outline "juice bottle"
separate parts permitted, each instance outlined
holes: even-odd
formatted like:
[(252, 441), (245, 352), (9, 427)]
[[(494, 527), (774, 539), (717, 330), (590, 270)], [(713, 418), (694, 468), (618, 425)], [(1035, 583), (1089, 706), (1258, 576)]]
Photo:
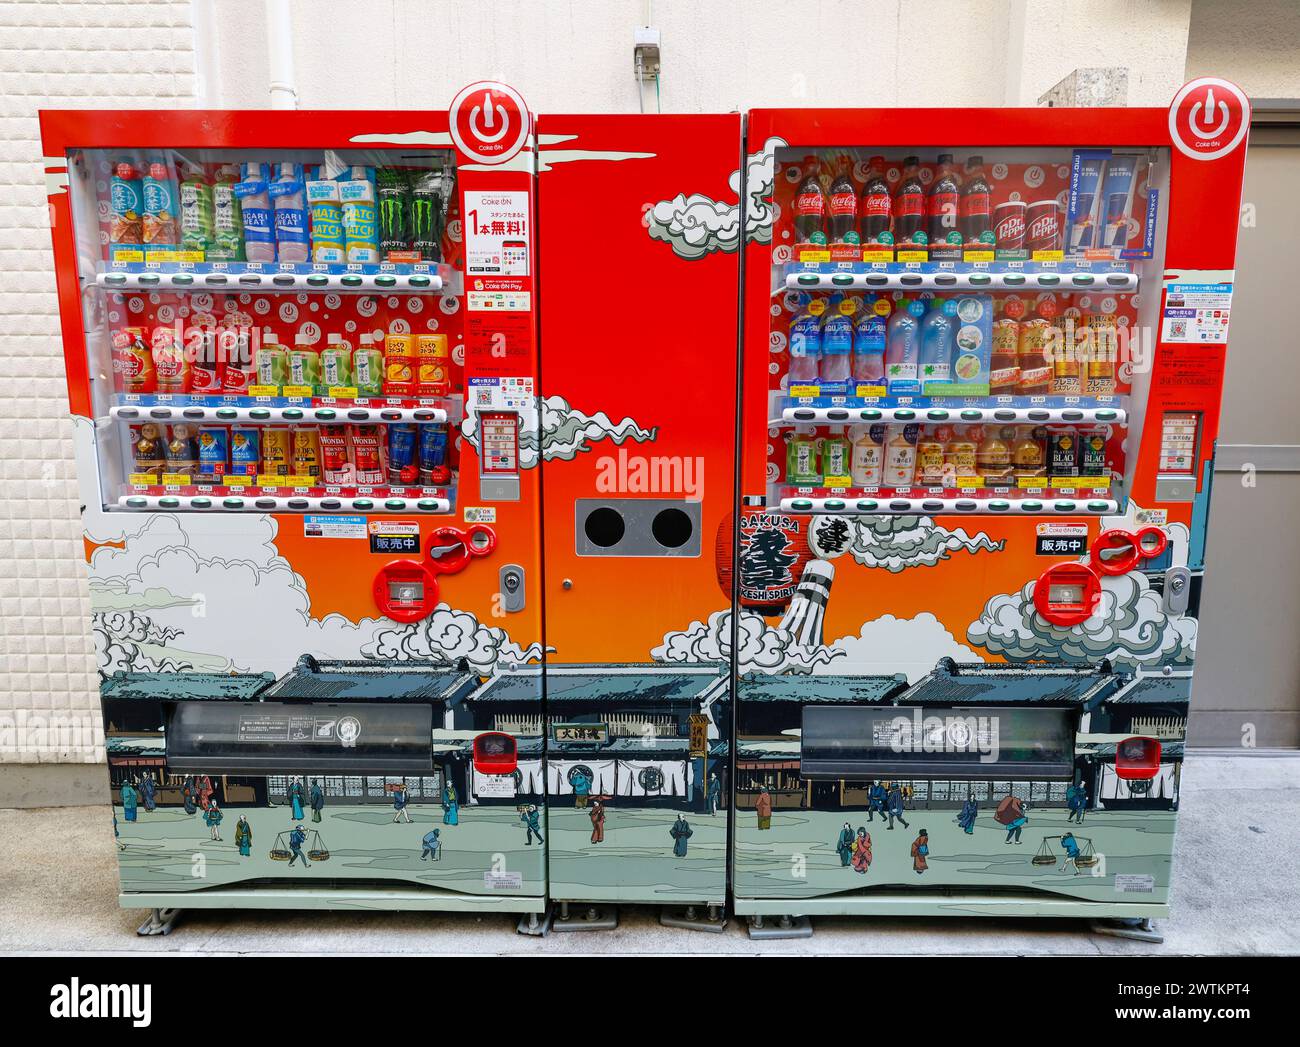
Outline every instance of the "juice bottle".
[(785, 482), (792, 486), (819, 486), (822, 480), (817, 438), (808, 430), (797, 430), (788, 438)]
[(917, 446), (919, 426), (913, 422), (904, 425), (890, 426), (884, 452), (883, 486), (897, 488), (910, 486), (916, 478)]
[(289, 386), (308, 388), (313, 392), (321, 387), (320, 356), (314, 344), (300, 342), (295, 344), (289, 355)]
[(285, 386), (290, 384), (290, 355), (287, 349), (280, 343), (276, 334), (269, 331), (263, 334), (261, 342), (255, 354), (256, 376), (256, 384), (279, 392)]
[(1014, 429), (994, 426), (987, 426), (977, 450), (977, 467), (980, 475), (990, 484), (1009, 479), (1011, 475), (1011, 450), (1010, 441), (1014, 436)]
[(854, 486), (872, 489), (881, 485), (883, 475), (885, 426), (881, 424), (855, 426), (851, 431), (852, 438), (851, 475)]
[(353, 383), (357, 389), (359, 397), (377, 397), (383, 394), (384, 377), (383, 354), (374, 347), (372, 335), (362, 334), (359, 338), (359, 344), (353, 355)]
[(328, 391), (344, 388), (351, 388), (353, 384), (352, 350), (348, 343), (337, 332), (328, 336), (325, 348), (321, 354), (321, 384), (327, 395), (336, 395)]

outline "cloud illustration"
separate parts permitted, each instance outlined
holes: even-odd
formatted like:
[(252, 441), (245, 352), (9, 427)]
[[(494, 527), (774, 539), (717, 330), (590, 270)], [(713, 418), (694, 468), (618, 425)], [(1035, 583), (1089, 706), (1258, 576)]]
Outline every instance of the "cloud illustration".
[(857, 634), (837, 639), (831, 647), (846, 654), (846, 658), (830, 662), (817, 671), (822, 674), (904, 673), (912, 683), (930, 673), (940, 658), (949, 657), (959, 662), (979, 661), (981, 657), (970, 648), (958, 642), (943, 623), (928, 611), (909, 619), (888, 615), (864, 623)]
[(537, 642), (522, 648), (512, 641), (504, 630), (482, 624), (474, 614), (440, 603), (429, 616), (419, 621), (402, 625), (391, 623), (377, 631), (362, 653), (364, 657), (389, 661), (420, 661), (454, 665), (465, 659), (471, 668), (482, 675), (491, 675), (500, 664), (515, 665), (542, 660), (543, 649)]
[[(749, 612), (742, 612), (739, 619), (738, 663), (740, 672), (756, 671), (769, 674), (808, 674), (844, 655), (842, 651), (823, 645), (798, 644), (792, 632), (768, 625), (762, 616)], [(696, 621), (684, 630), (667, 633), (661, 645), (652, 650), (651, 657), (658, 662), (693, 663), (708, 661), (728, 661), (731, 656), (731, 610), (725, 610), (712, 613), (707, 622)]]
[[(809, 524), (809, 544), (819, 556), (835, 555), (842, 551), (864, 566), (885, 569), (892, 573), (900, 573), (908, 568), (934, 566), (950, 557), (951, 553), (964, 551), (970, 553), (1002, 551), (1005, 542), (991, 540), (984, 531), (971, 535), (961, 528), (951, 530), (936, 524), (928, 516), (816, 516)], [(819, 532), (826, 521), (847, 525), (847, 534), (840, 549), (825, 549), (819, 543)]]
[(1092, 664), (1108, 658), (1116, 668), (1137, 669), (1190, 665), (1194, 657), (1198, 625), (1194, 618), (1166, 616), (1161, 597), (1142, 572), (1133, 571), (1126, 574), (1102, 577), (1100, 598), (1092, 616), (1077, 626), (1066, 628), (1054, 625), (1039, 616), (1032, 600), (1036, 581), (1030, 581), (1017, 593), (996, 595), (988, 601), (979, 618), (967, 628), (968, 641), (1011, 660), (1046, 660)]
[[(549, 396), (542, 400), (540, 443), (540, 456), (538, 436), (530, 430), (520, 432), (519, 456), (521, 468), (533, 468), (542, 460), (572, 460), (580, 453), (587, 451), (592, 443), (607, 439), (616, 445), (627, 441), (648, 442), (656, 439), (656, 427), (644, 428), (627, 416), (616, 424), (603, 411), (589, 415), (573, 407), (561, 396)], [(461, 425), (462, 438), (477, 450), (479, 446), (478, 418), (476, 412), (469, 412)]]
[[(669, 243), (676, 254), (688, 260), (698, 259), (714, 251), (735, 252), (741, 245), (741, 209), (739, 203), (721, 202), (701, 193), (679, 194), (674, 199), (657, 202), (646, 213), (646, 225), (650, 238)], [(746, 158), (746, 238), (765, 244), (771, 240), (774, 211), (772, 200), (776, 148), (785, 144), (780, 138), (770, 138), (759, 152), (748, 154)], [(738, 169), (730, 175), (728, 185), (739, 199), (741, 177)]]

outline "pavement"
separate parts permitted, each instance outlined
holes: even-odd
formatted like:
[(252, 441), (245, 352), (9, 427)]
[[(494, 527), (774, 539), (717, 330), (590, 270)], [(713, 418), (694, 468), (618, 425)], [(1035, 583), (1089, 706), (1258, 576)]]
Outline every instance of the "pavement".
[(1092, 934), (1086, 921), (943, 918), (817, 918), (811, 939), (754, 942), (748, 938), (744, 922), (733, 917), (725, 933), (711, 934), (662, 927), (655, 909), (623, 905), (616, 931), (553, 934), (541, 940), (517, 935), (513, 918), (502, 915), (348, 912), (186, 911), (168, 937), (140, 938), (133, 933), (147, 913), (117, 907), (117, 857), (106, 806), (0, 809), (0, 953), (98, 953), (140, 952), (229, 954), (272, 953), (531, 955), (560, 954), (1041, 955), (1300, 954), (1300, 881), (1290, 857), (1300, 852), (1300, 754), (1222, 755), (1192, 751), (1185, 764), (1175, 849), (1171, 917), (1158, 923), (1166, 941), (1157, 945)]

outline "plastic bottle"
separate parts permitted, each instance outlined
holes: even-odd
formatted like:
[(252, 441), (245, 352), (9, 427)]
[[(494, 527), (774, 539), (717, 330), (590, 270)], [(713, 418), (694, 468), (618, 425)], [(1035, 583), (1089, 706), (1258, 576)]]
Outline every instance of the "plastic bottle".
[(832, 243), (859, 244), (860, 238), (857, 229), (857, 216), (858, 194), (851, 176), (852, 159), (847, 155), (840, 158), (836, 176), (830, 187), (828, 201), (830, 238)]
[(887, 324), (884, 316), (876, 312), (873, 303), (869, 303), (859, 310), (854, 333), (852, 376), (856, 381), (883, 385)]
[(851, 476), (856, 487), (870, 488), (879, 487), (882, 481), (883, 471), (885, 426), (880, 423), (853, 427), (850, 432), (852, 439)]
[(894, 236), (891, 228), (893, 204), (888, 182), (884, 174), (885, 162), (883, 157), (875, 156), (870, 159), (868, 173), (863, 188), (858, 210), (861, 242), (865, 244), (893, 246)]
[(901, 249), (911, 245), (923, 245), (928, 242), (925, 227), (925, 193), (924, 186), (919, 177), (919, 157), (909, 156), (904, 161), (903, 175), (893, 201), (892, 212), (895, 242)]
[(884, 452), (883, 485), (887, 487), (908, 487), (914, 482), (916, 471), (916, 457), (919, 426), (913, 422), (903, 425), (890, 426)]
[(358, 397), (374, 397), (381, 396), (383, 392), (384, 366), (382, 352), (374, 347), (372, 335), (362, 334), (359, 338), (359, 344), (353, 354), (353, 383), (357, 390)]
[(956, 303), (935, 298), (921, 320), (921, 341), (919, 361), (920, 379), (924, 387), (930, 383), (946, 383), (952, 380), (952, 363), (955, 353), (955, 340), (957, 325), (955, 310)]
[(265, 162), (241, 163), (241, 181), (234, 187), (234, 196), (239, 200), (243, 225), (245, 259), (250, 262), (272, 262), (276, 260), (276, 246), (273, 214), (269, 193), (269, 166)]
[(822, 477), (816, 436), (809, 430), (798, 429), (788, 438), (785, 481), (788, 485), (806, 487), (820, 485)]
[(818, 381), (822, 347), (821, 324), (824, 302), (819, 299), (812, 299), (790, 323), (789, 342), (789, 363), (788, 380), (791, 385)]
[(845, 298), (827, 312), (821, 331), (821, 347), (822, 355), (819, 370), (820, 380), (824, 382), (845, 382), (850, 378), (854, 337), (853, 313), (856, 306), (855, 299)]
[(303, 170), (302, 165), (295, 163), (280, 163), (275, 181), (268, 186), (268, 194), (273, 204), (275, 235), (278, 259), (282, 263), (304, 263), (308, 261), (310, 250)]
[(843, 433), (833, 432), (822, 441), (821, 452), (823, 482), (830, 486), (833, 478), (836, 482), (833, 486), (842, 486), (851, 475), (852, 444)]
[(262, 336), (261, 343), (255, 354), (256, 377), (255, 384), (278, 392), (286, 385), (291, 384), (289, 380), (289, 354), (287, 349), (279, 343), (278, 335), (267, 330)]
[(888, 321), (885, 368), (889, 394), (914, 394), (920, 391), (918, 382), (920, 347), (920, 335), (919, 318), (924, 314), (925, 304), (919, 300), (914, 300), (903, 307), (895, 310)]
[(801, 243), (809, 243), (821, 246), (827, 244), (826, 223), (829, 204), (819, 176), (820, 162), (814, 154), (805, 157), (803, 178), (797, 190), (793, 203), (794, 224), (797, 240)]
[(962, 240), (959, 218), (960, 204), (960, 187), (954, 168), (952, 154), (941, 154), (938, 158), (938, 171), (928, 194), (927, 209), (928, 238), (931, 247), (942, 246), (960, 247)]
[(336, 395), (328, 391), (335, 389), (353, 387), (352, 349), (339, 333), (328, 334), (326, 345), (321, 354), (321, 384), (327, 395)]

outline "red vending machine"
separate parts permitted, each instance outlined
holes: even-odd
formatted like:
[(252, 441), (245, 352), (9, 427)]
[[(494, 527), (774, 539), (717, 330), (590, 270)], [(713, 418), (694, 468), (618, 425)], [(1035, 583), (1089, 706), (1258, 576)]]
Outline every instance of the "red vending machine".
[(527, 461), (538, 440), (532, 117), (516, 93), (500, 84), (475, 84), (443, 112), (43, 112), (42, 125), (61, 310), (124, 906), (156, 909), (144, 931), (164, 930), (167, 910), (192, 907), (415, 908), (541, 913), (546, 903), (540, 678), (518, 687), (508, 718), (480, 700), (496, 676), (542, 657), (538, 476)]
[(616, 902), (656, 904), (686, 926), (719, 929), (727, 891), (730, 701), (730, 577), (719, 573), (718, 552), (729, 557), (733, 536), (741, 184), (741, 119), (735, 114), (696, 116), (543, 115), (539, 120), (540, 271), (547, 297), (541, 321), (542, 409), (540, 460), (545, 495), (547, 776), (549, 884), (558, 928), (610, 926)]
[(1226, 348), (1249, 103), (1234, 85), (1210, 78), (1187, 85), (1167, 110), (758, 110), (749, 115), (749, 193), (744, 310), (734, 871), (735, 908), (761, 927), (764, 918), (838, 914), (1076, 915), (1142, 922), (1166, 912), (1196, 638), (1207, 507)]

